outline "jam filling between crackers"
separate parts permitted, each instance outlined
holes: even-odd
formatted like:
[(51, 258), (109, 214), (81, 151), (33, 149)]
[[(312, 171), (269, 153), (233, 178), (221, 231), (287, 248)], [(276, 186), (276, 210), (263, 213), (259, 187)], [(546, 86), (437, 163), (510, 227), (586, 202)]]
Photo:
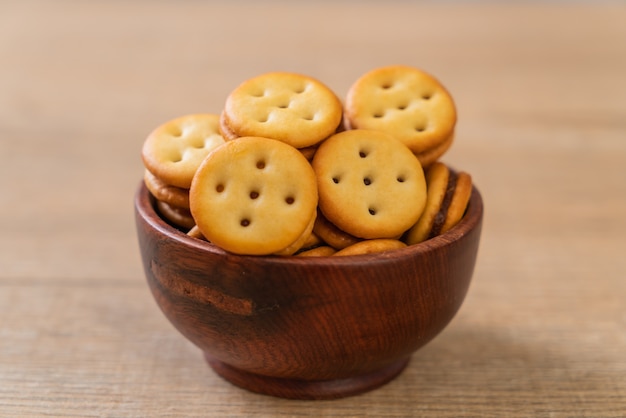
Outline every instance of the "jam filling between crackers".
[(442, 201), (441, 206), (433, 222), (433, 225), (427, 238), (430, 239), (440, 235), (441, 230), (446, 220), (448, 211), (453, 198), (456, 187), (457, 181), (457, 176), (456, 172), (450, 169), (449, 174), (448, 181), (444, 197)]

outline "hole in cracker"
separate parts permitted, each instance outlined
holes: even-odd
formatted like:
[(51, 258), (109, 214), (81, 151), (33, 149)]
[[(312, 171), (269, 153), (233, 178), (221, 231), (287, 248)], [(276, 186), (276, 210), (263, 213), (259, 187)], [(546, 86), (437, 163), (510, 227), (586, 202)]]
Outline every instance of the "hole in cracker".
[(264, 116), (266, 117), (262, 117), (258, 119), (258, 122), (261, 123), (266, 123), (268, 121), (269, 117), (270, 116)]
[(215, 189), (217, 193), (222, 193), (224, 191), (225, 187), (223, 184), (218, 184)]
[(340, 180), (338, 177), (333, 177), (332, 179), (333, 183), (338, 184), (339, 184)]
[(293, 196), (289, 196), (285, 198), (285, 202), (289, 205), (291, 205), (295, 202), (295, 198)]
[(209, 142), (209, 138), (207, 137), (208, 138), (195, 137), (197, 138), (193, 138), (193, 140), (189, 142), (191, 147), (198, 149), (202, 149), (206, 147), (207, 143)]
[(245, 218), (243, 219), (241, 219), (240, 224), (243, 227), (248, 227), (250, 224), (251, 223), (249, 219)]
[(422, 132), (426, 130), (426, 126), (422, 125), (419, 125), (415, 127), (415, 130), (418, 132)]
[(399, 110), (405, 110), (408, 106), (408, 104), (403, 104), (405, 103), (398, 105), (397, 108)]
[(253, 200), (258, 198), (259, 197), (259, 193), (256, 191), (251, 191), (249, 195), (250, 199), (252, 199)]
[(306, 84), (303, 85), (298, 87), (293, 90), (295, 94), (300, 94), (306, 91), (308, 85)]
[(375, 118), (382, 118), (384, 116), (384, 112), (382, 111), (380, 111), (373, 114), (374, 119)]
[(399, 175), (396, 180), (397, 180), (398, 183), (403, 183), (405, 181), (405, 177), (401, 175)]
[(366, 158), (368, 154), (366, 151), (361, 150), (360, 152), (359, 150), (359, 157), (362, 158)]
[(179, 137), (182, 136), (183, 131), (182, 131), (181, 127), (177, 126), (173, 126), (170, 130), (169, 132), (171, 136), (175, 137)]
[(369, 214), (373, 216), (374, 215), (376, 214), (376, 210), (373, 208), (369, 208), (368, 210)]
[(372, 182), (372, 181), (369, 177), (365, 177), (363, 180), (363, 182), (365, 186), (369, 186)]
[(432, 98), (432, 94), (430, 93), (422, 93), (421, 98), (422, 96), (422, 99), (426, 100), (430, 100)]
[(277, 107), (281, 109), (285, 109), (289, 107), (290, 103), (282, 103), (284, 104), (279, 104)]
[(177, 163), (182, 161), (183, 160), (183, 156), (180, 154), (170, 155), (170, 161), (174, 163)]
[(261, 91), (256, 91), (252, 93), (251, 94), (252, 97), (261, 97), (265, 96), (265, 91), (263, 90)]
[(266, 166), (266, 164), (264, 160), (259, 160), (258, 162), (257, 160), (256, 167), (258, 169), (264, 169)]
[(381, 88), (386, 90), (391, 88), (392, 86), (393, 88), (393, 83), (391, 82), (386, 82), (381, 85)]
[(315, 115), (305, 115), (301, 118), (307, 121), (313, 121), (315, 119)]

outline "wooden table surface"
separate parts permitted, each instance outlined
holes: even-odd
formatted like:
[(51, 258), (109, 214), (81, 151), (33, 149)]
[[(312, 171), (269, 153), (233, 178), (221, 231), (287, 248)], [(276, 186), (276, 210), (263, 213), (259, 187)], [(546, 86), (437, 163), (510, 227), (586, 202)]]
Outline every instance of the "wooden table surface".
[[(312, 2), (90, 1), (1, 1), (0, 7), (0, 416), (109, 416), (114, 417), (201, 416), (282, 417), (294, 416), (385, 417), (626, 417), (626, 20), (626, 5), (622, 2), (532, 3), (320, 1)], [(456, 142), (443, 161), (471, 173), (485, 200), (486, 213), (478, 261), (467, 299), (452, 323), (433, 341), (414, 354), (407, 370), (388, 385), (363, 395), (332, 401), (291, 401), (245, 392), (220, 379), (204, 362), (201, 352), (178, 334), (160, 312), (149, 293), (139, 259), (133, 215), (133, 196), (144, 171), (138, 154), (148, 132), (167, 119), (193, 112), (219, 112), (229, 91), (246, 78), (272, 70), (297, 71), (321, 79), (342, 97), (355, 79), (372, 68), (399, 63), (420, 67), (437, 76), (455, 96), (459, 115)]]

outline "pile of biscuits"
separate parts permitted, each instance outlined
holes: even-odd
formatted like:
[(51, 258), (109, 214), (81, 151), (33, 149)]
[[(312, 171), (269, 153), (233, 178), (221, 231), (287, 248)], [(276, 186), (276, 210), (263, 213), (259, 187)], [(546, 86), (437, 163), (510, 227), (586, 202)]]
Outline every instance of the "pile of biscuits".
[(144, 184), (154, 198), (157, 211), (165, 221), (193, 237), (206, 240), (232, 253), (254, 255), (338, 256), (387, 251), (422, 242), (450, 230), (463, 216), (472, 191), (471, 177), (466, 173), (452, 170), (439, 160), (453, 143), (456, 113), (453, 99), (440, 82), (420, 69), (406, 66), (389, 66), (373, 70), (363, 75), (351, 86), (343, 103), (332, 90), (318, 80), (302, 74), (272, 72), (249, 79), (232, 90), (220, 114), (192, 114), (169, 121), (156, 128), (144, 142), (141, 155), (145, 168)]

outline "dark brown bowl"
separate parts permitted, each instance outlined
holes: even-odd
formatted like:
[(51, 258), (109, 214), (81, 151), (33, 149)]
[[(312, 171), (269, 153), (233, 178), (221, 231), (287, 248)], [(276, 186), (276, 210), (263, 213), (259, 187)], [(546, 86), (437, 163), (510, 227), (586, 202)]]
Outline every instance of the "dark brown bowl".
[(147, 280), (157, 304), (172, 324), (189, 340), (201, 349), (213, 370), (231, 383), (252, 391), (280, 397), (300, 399), (329, 399), (358, 394), (380, 386), (397, 376), (405, 367), (412, 353), (434, 338), (453, 318), (465, 298), (474, 269), (482, 226), (483, 205), (480, 193), (474, 188), (467, 212), (462, 221), (447, 233), (419, 244), (385, 253), (341, 257), (245, 256), (228, 253), (209, 243), (188, 236), (164, 222), (154, 210), (155, 202), (143, 184), (135, 196), (135, 210), (138, 239)]

